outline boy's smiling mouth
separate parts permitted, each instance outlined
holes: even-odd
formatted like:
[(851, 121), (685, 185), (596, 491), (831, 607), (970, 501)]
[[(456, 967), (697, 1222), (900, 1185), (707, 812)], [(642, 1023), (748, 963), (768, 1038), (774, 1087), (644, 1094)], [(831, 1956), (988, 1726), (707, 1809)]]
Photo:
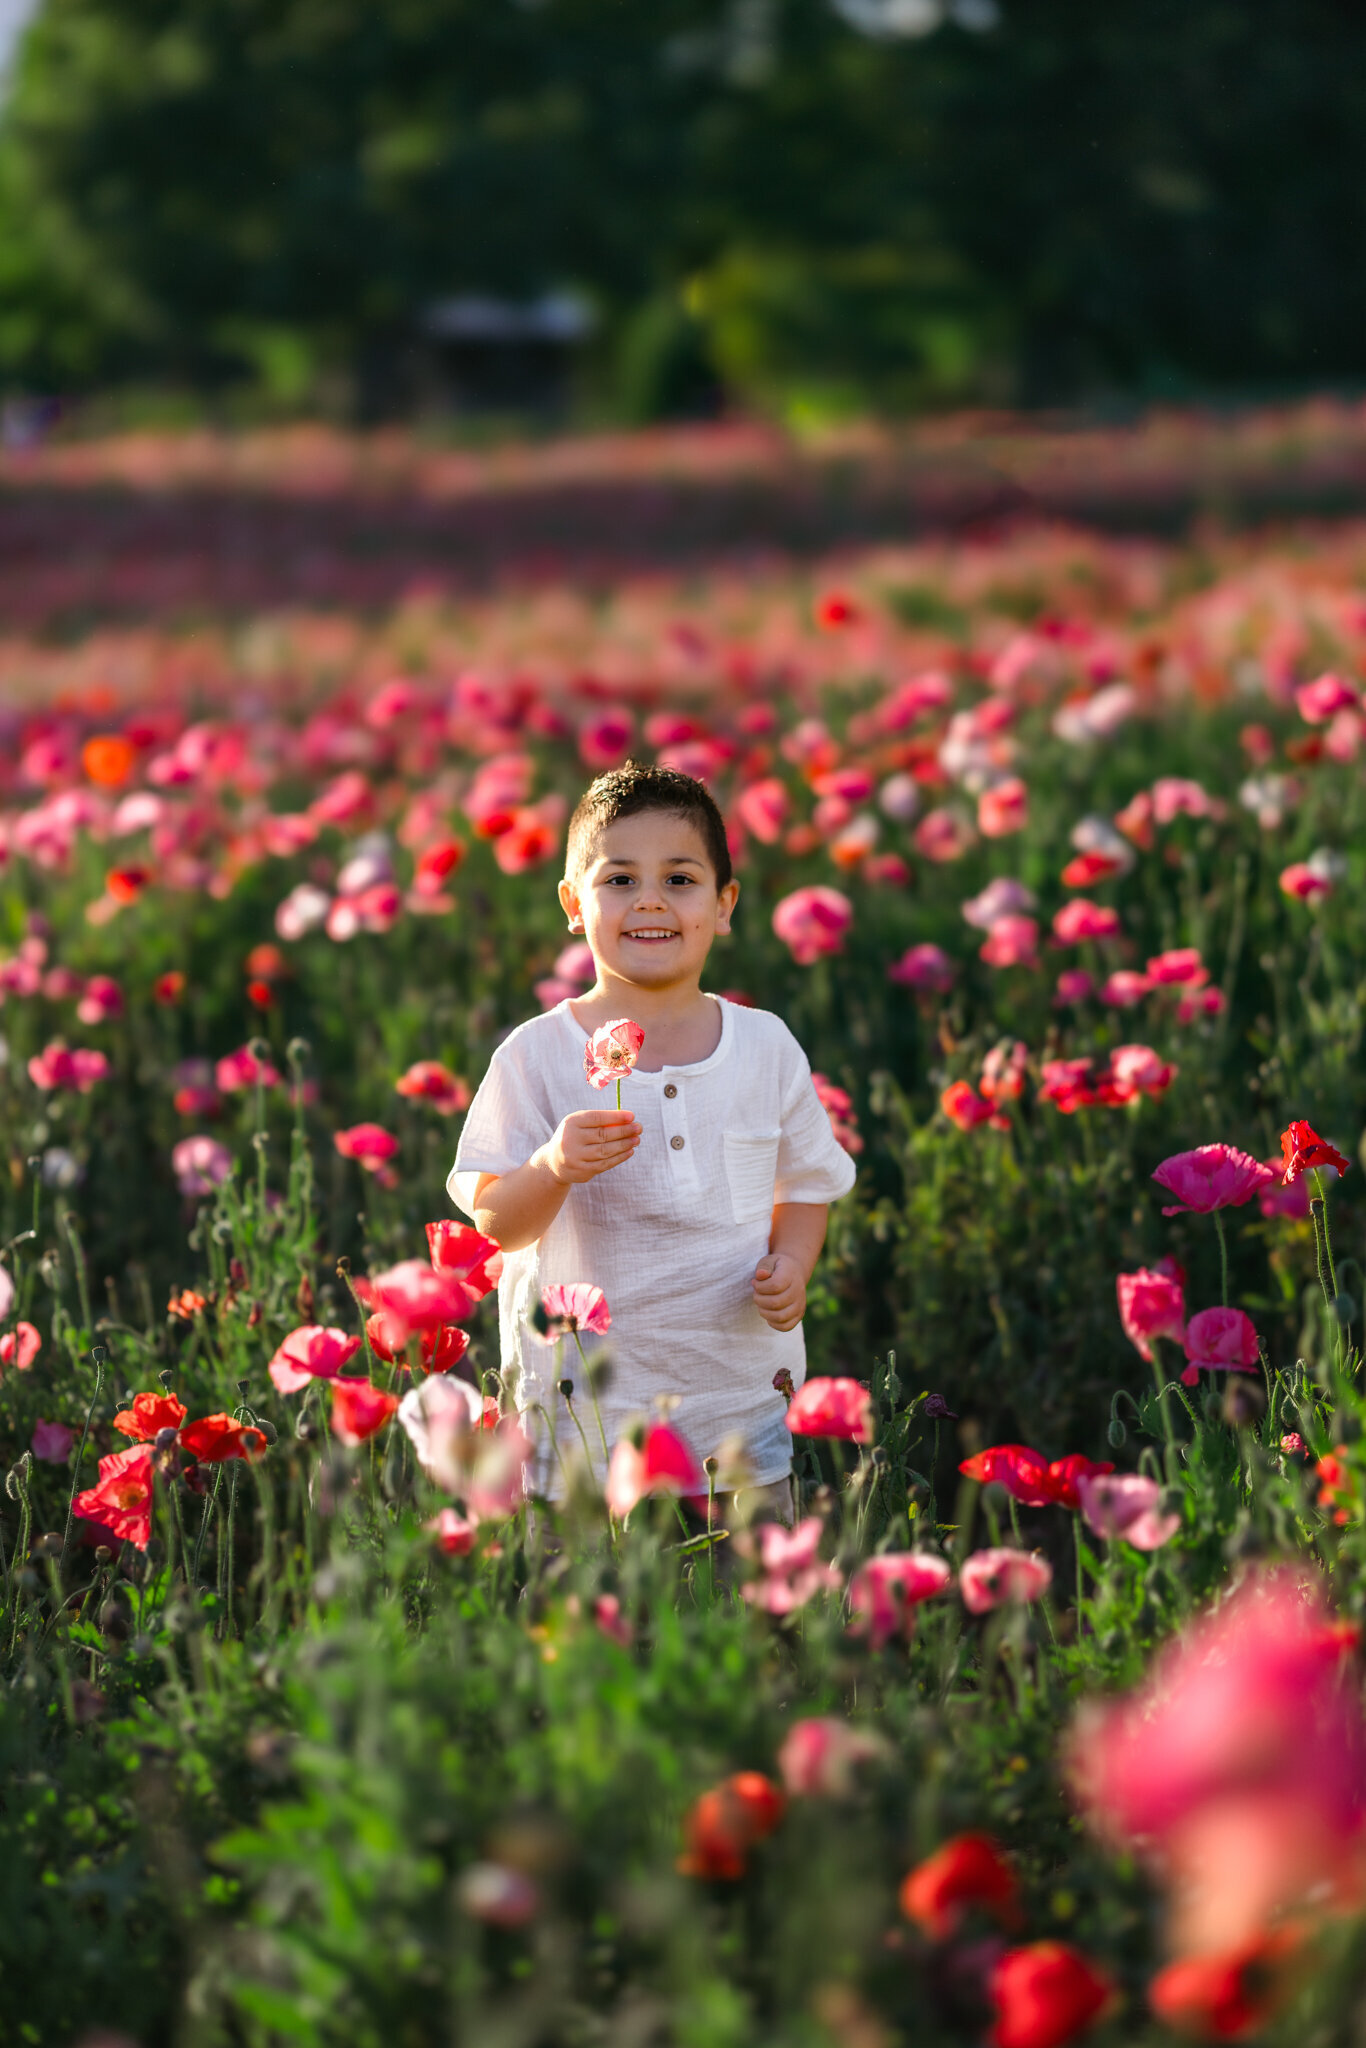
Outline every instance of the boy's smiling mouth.
[(659, 943), (672, 940), (680, 936), (675, 930), (659, 927), (646, 927), (624, 932), (622, 935), (624, 939), (647, 943)]

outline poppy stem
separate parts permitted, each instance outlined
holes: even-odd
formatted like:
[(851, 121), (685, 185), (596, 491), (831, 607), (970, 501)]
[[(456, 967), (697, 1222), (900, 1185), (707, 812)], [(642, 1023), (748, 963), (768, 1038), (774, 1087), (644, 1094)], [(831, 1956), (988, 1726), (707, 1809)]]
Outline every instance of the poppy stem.
[(595, 1376), (584, 1349), (578, 1329), (576, 1325), (573, 1331), (574, 1338), (583, 1366), (585, 1378), (587, 1382), (605, 1462), (604, 1479), (607, 1464), (611, 1462), (595, 1384)]
[(60, 1561), (64, 1561), (70, 1538), (74, 1515), (74, 1500), (80, 1485), (80, 1472), (94, 1409), (100, 1397), (104, 1362), (107, 1354), (103, 1345), (93, 1346), (91, 1354), (95, 1367), (95, 1384), (85, 1418), (81, 1439), (74, 1466)]
[[(1324, 1187), (1318, 1169), (1311, 1169), (1315, 1192), (1310, 1204), (1311, 1212), (1315, 1219), (1316, 1238), (1321, 1230), (1322, 1238), (1323, 1256), (1326, 1260), (1332, 1291), (1329, 1303), (1337, 1299), (1338, 1288), (1332, 1250)], [(1320, 1266), (1320, 1277), (1322, 1282), (1322, 1260)]]
[(1227, 1309), (1229, 1295), (1227, 1246), (1225, 1230), (1221, 1211), (1216, 1208), (1212, 1212), (1219, 1242), (1221, 1265), (1221, 1303)]

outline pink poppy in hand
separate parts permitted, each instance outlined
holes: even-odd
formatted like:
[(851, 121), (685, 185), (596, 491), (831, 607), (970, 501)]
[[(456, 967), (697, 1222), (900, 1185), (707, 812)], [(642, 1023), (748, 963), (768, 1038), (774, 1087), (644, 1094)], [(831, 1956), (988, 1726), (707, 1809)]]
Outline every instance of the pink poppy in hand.
[(817, 1554), (825, 1526), (819, 1516), (808, 1517), (791, 1530), (774, 1523), (764, 1524), (758, 1532), (761, 1577), (744, 1585), (744, 1597), (776, 1616), (802, 1608), (820, 1590), (838, 1590), (844, 1581), (834, 1564), (821, 1564)]
[(1163, 1215), (1194, 1213), (1205, 1214), (1224, 1207), (1243, 1205), (1273, 1177), (1271, 1170), (1247, 1154), (1228, 1144), (1214, 1143), (1168, 1157), (1153, 1171), (1152, 1178), (1179, 1198), (1175, 1204), (1163, 1208)]
[(810, 965), (822, 957), (842, 952), (845, 937), (853, 921), (853, 904), (839, 891), (821, 884), (798, 889), (779, 901), (772, 914), (772, 928), (779, 939), (788, 946), (797, 965)]
[(584, 1058), (585, 1072), (590, 1084), (597, 1089), (604, 1089), (634, 1069), (644, 1042), (644, 1029), (630, 1019), (618, 1019), (603, 1025), (586, 1041)]
[(1140, 1550), (1151, 1551), (1161, 1547), (1177, 1532), (1181, 1519), (1179, 1513), (1159, 1514), (1158, 1507), (1163, 1491), (1155, 1480), (1139, 1474), (1109, 1474), (1082, 1478), (1078, 1487), (1082, 1515), (1093, 1532), (1109, 1540), (1121, 1539)]
[(78, 1433), (74, 1429), (61, 1423), (39, 1420), (35, 1426), (31, 1446), (35, 1460), (57, 1464), (66, 1464)]
[(353, 1447), (366, 1441), (386, 1425), (399, 1406), (398, 1397), (372, 1385), (367, 1379), (340, 1378), (333, 1381), (332, 1430), (341, 1443)]
[(960, 1572), (960, 1591), (965, 1605), (972, 1614), (983, 1614), (1005, 1603), (1025, 1604), (1039, 1598), (1050, 1588), (1052, 1577), (1051, 1568), (1041, 1555), (1007, 1548), (993, 1548), (976, 1552), (965, 1561)]
[(41, 1336), (36, 1327), (28, 1321), (20, 1320), (12, 1331), (0, 1338), (0, 1365), (13, 1367), (18, 1370), (30, 1370), (42, 1347)]
[(1216, 1370), (1256, 1371), (1260, 1363), (1259, 1335), (1249, 1317), (1241, 1310), (1216, 1307), (1201, 1311), (1190, 1319), (1185, 1332), (1184, 1346), (1189, 1363), (1181, 1376), (1185, 1385), (1196, 1385), (1199, 1369)]
[(584, 1332), (604, 1335), (611, 1323), (609, 1307), (602, 1289), (587, 1283), (574, 1283), (566, 1285), (555, 1284), (543, 1288), (541, 1296), (541, 1314), (535, 1317), (533, 1325), (535, 1333), (544, 1343), (555, 1343), (565, 1337)]
[(791, 1726), (777, 1754), (778, 1769), (790, 1797), (848, 1798), (854, 1789), (854, 1772), (859, 1763), (882, 1756), (887, 1745), (873, 1731), (855, 1727), (832, 1715), (802, 1719)]
[(444, 1323), (465, 1321), (480, 1297), (464, 1279), (435, 1271), (431, 1265), (415, 1259), (402, 1261), (378, 1275), (355, 1281), (356, 1293), (369, 1309), (383, 1310), (405, 1328), (405, 1332), (434, 1330)]
[(1116, 1288), (1121, 1322), (1126, 1336), (1145, 1360), (1152, 1362), (1152, 1342), (1154, 1338), (1168, 1337), (1180, 1342), (1184, 1336), (1185, 1310), (1183, 1280), (1171, 1261), (1153, 1269), (1142, 1269), (1117, 1275)]
[(279, 1392), (287, 1394), (300, 1391), (314, 1378), (333, 1379), (361, 1348), (361, 1339), (336, 1326), (307, 1325), (296, 1328), (282, 1341), (268, 1367), (270, 1378)]
[(396, 1092), (408, 1099), (427, 1101), (438, 1114), (449, 1116), (468, 1109), (472, 1097), (468, 1085), (438, 1061), (419, 1061), (410, 1066), (395, 1083)]
[(909, 1640), (913, 1631), (916, 1606), (944, 1592), (952, 1582), (952, 1571), (946, 1561), (928, 1552), (891, 1552), (868, 1558), (850, 1582), (851, 1633), (868, 1635), (874, 1650), (899, 1633)]
[(432, 1269), (445, 1277), (461, 1280), (475, 1300), (481, 1299), (497, 1285), (503, 1269), (503, 1252), (495, 1240), (468, 1226), (444, 1219), (425, 1226)]
[(873, 1433), (873, 1409), (869, 1389), (853, 1378), (816, 1376), (805, 1381), (788, 1406), (786, 1420), (787, 1429), (795, 1435), (807, 1435), (865, 1443), (871, 1442)]
[(658, 1423), (647, 1426), (639, 1443), (625, 1436), (616, 1443), (611, 1456), (606, 1485), (606, 1499), (610, 1512), (619, 1518), (628, 1515), (640, 1499), (648, 1495), (691, 1496), (706, 1493), (706, 1479), (693, 1451), (684, 1438), (666, 1424)]

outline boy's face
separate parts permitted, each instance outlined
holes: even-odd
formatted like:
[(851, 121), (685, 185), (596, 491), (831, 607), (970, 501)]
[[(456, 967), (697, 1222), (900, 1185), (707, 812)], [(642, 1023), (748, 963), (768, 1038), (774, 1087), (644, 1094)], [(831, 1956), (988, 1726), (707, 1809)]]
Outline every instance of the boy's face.
[(660, 989), (698, 980), (715, 936), (726, 933), (740, 886), (734, 880), (719, 888), (700, 833), (687, 818), (663, 811), (645, 811), (614, 822), (599, 833), (582, 876), (559, 884), (560, 901), (572, 925), (580, 922), (600, 973), (640, 986)]

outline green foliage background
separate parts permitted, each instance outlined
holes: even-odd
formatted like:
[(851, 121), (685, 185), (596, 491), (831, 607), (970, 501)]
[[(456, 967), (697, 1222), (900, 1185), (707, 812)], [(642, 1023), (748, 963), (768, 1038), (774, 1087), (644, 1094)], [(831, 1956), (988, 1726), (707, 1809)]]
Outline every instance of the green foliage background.
[(586, 291), (604, 315), (594, 379), (616, 408), (639, 416), (693, 401), (711, 383), (800, 419), (873, 403), (895, 408), (981, 396), (1023, 401), (1359, 377), (1366, 366), (1366, 312), (1359, 254), (1366, 222), (1366, 22), (1349, 0), (1124, 0), (1100, 10), (1076, 0), (1003, 0), (1000, 11), (959, 1), (929, 34), (876, 33), (917, 10), (863, 0), (417, 0), (46, 0), (24, 43), (0, 127), (0, 373), (51, 387), (137, 374), (208, 383), (245, 368), (282, 402), (299, 402), (335, 371), (382, 389), (384, 364), (424, 303), (455, 289), (525, 294), (567, 283)]

